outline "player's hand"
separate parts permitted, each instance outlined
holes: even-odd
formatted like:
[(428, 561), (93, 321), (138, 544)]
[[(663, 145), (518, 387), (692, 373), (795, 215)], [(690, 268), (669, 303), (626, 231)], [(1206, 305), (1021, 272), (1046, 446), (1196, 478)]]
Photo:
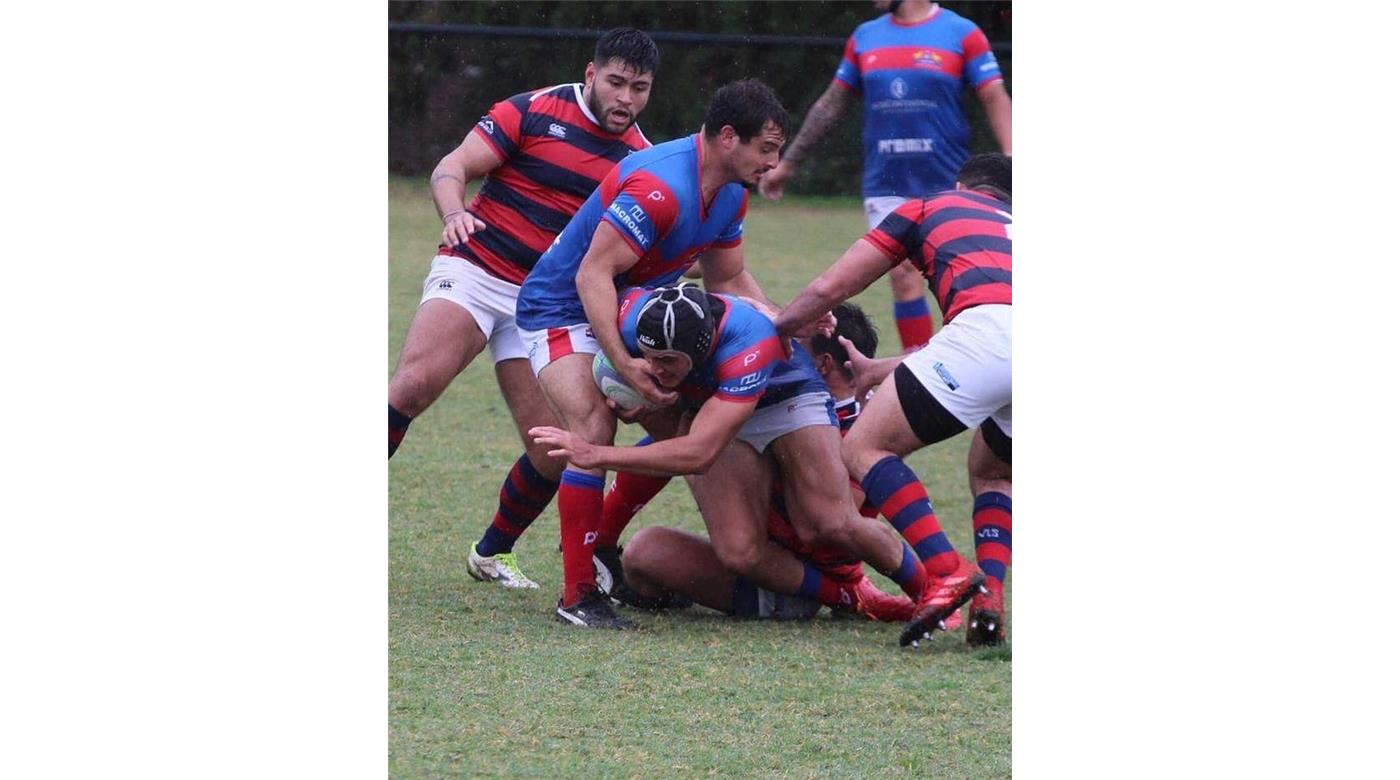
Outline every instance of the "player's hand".
[(855, 397), (863, 403), (870, 390), (879, 384), (885, 378), (878, 375), (875, 369), (875, 360), (867, 357), (858, 350), (851, 341), (843, 336), (837, 336), (838, 341), (846, 350), (849, 358), (844, 365), (847, 370), (851, 372), (852, 380), (855, 390)]
[(660, 412), (660, 408), (643, 405), (630, 409), (626, 409), (620, 406), (612, 398), (605, 398), (607, 405), (617, 419), (626, 424), (643, 423), (644, 425)]
[(800, 328), (792, 336), (801, 339), (807, 339), (819, 333), (829, 338), (835, 331), (837, 323), (834, 315), (829, 311), (821, 316)]
[(668, 406), (674, 403), (678, 398), (678, 393), (663, 389), (655, 380), (649, 365), (645, 359), (639, 358), (630, 358), (621, 364), (615, 364), (615, 368), (622, 376), (626, 383), (641, 393), (646, 400), (658, 406)]
[(578, 468), (589, 469), (598, 467), (600, 462), (596, 455), (597, 447), (571, 432), (550, 426), (539, 426), (529, 429), (528, 434), (535, 443), (550, 446), (548, 454), (552, 457), (564, 458)]
[(456, 247), (467, 243), (470, 235), (485, 228), (485, 223), (470, 212), (464, 210), (448, 214), (444, 221), (444, 227), (442, 235), (443, 244), (450, 247)]
[(787, 160), (781, 160), (776, 166), (761, 177), (758, 184), (758, 188), (761, 195), (766, 198), (775, 201), (781, 200), (784, 194), (784, 185), (791, 177), (795, 171), (795, 166)]

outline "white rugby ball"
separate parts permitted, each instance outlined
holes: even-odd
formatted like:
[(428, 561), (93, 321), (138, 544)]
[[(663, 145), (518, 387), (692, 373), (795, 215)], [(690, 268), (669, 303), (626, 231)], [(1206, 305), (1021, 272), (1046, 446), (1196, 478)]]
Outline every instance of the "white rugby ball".
[(600, 352), (595, 355), (592, 370), (593, 376), (600, 391), (615, 402), (619, 408), (629, 411), (638, 407), (655, 408), (642, 395), (628, 384), (616, 370), (604, 353)]

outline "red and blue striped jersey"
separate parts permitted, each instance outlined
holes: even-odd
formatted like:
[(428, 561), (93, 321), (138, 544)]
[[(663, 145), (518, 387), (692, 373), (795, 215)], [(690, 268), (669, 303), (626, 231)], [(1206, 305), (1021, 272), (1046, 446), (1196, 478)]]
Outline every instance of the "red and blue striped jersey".
[(940, 193), (931, 198), (910, 200), (902, 204), (863, 238), (889, 257), (892, 268), (907, 257), (925, 277), (944, 315), (943, 324), (950, 322), (962, 311), (977, 304), (1012, 304), (1012, 279), (1011, 204), (985, 194), (963, 190)]
[(970, 128), (962, 107), (964, 83), (978, 89), (1002, 80), (1001, 71), (984, 33), (974, 23), (944, 8), (937, 8), (931, 17), (916, 23), (902, 23), (889, 13), (859, 26), (849, 38), (833, 82), (863, 95), (864, 197), (920, 197), (953, 187), (957, 172), (969, 156)]
[(527, 331), (580, 324), (588, 321), (575, 284), (576, 274), (598, 228), (616, 231), (640, 257), (636, 264), (613, 280), (618, 290), (633, 286), (654, 288), (677, 282), (707, 249), (739, 246), (742, 239), (742, 225), (747, 207), (747, 190), (736, 181), (723, 185), (706, 205), (700, 190), (700, 168), (703, 155), (703, 139), (699, 134), (663, 143), (624, 158), (600, 183), (525, 279), (517, 303), (517, 324)]
[(539, 258), (605, 176), (622, 158), (651, 145), (635, 124), (619, 135), (603, 130), (587, 106), (581, 84), (565, 84), (516, 95), (494, 105), (472, 130), (497, 152), (504, 162), (487, 176), (468, 207), (487, 227), (471, 236), (470, 242), (454, 247), (440, 246), (439, 253), (465, 258), (496, 277), (520, 285)]
[[(826, 392), (826, 387), (808, 353), (795, 343), (792, 358), (784, 359), (781, 343), (771, 320), (746, 302), (730, 296), (716, 295), (724, 303), (724, 313), (718, 318), (709, 358), (694, 365), (677, 390), (685, 404), (696, 408), (712, 397), (727, 401), (759, 401), (756, 408), (765, 408), (804, 393)], [(619, 305), (619, 329), (624, 345), (634, 357), (642, 355), (636, 332), (639, 307), (635, 305), (650, 293), (650, 289), (632, 288), (621, 294)]]

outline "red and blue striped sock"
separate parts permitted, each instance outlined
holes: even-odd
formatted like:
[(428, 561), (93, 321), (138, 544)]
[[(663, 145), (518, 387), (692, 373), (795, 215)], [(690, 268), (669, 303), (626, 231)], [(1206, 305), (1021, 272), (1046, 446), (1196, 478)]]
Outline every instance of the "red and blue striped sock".
[(803, 579), (796, 595), (816, 600), (823, 605), (831, 607), (854, 607), (856, 602), (855, 584), (839, 582), (827, 576), (810, 562), (803, 561), (804, 570)]
[(903, 351), (907, 353), (914, 351), (923, 346), (930, 340), (934, 332), (931, 311), (925, 298), (921, 296), (917, 299), (906, 301), (895, 301), (893, 306), (895, 322)]
[(1006, 571), (1011, 562), (1012, 524), (1011, 498), (1002, 493), (993, 491), (980, 494), (975, 499), (973, 511), (973, 526), (975, 538), (977, 562), (982, 571), (999, 583), (1004, 582)]
[(521, 535), (547, 507), (559, 488), (559, 482), (550, 480), (539, 473), (526, 455), (522, 455), (515, 463), (502, 484), (497, 512), (476, 546), (479, 555), (490, 556), (511, 551), (516, 541)]
[(916, 476), (900, 458), (890, 455), (877, 462), (862, 479), (861, 486), (869, 500), (879, 508), (881, 513), (900, 533), (913, 549), (929, 575), (944, 576), (954, 573), (959, 564), (960, 557), (945, 535), (933, 510), (926, 491)]
[(592, 557), (602, 510), (604, 478), (566, 468), (562, 475), (558, 496), (564, 576), (562, 602), (565, 607), (573, 606), (587, 593), (592, 591), (596, 586)]
[(406, 415), (396, 409), (392, 405), (388, 405), (388, 457), (392, 458), (403, 438), (413, 418)]
[[(597, 540), (597, 547), (605, 548), (618, 546), (620, 535), (634, 517), (670, 482), (670, 478), (619, 472), (604, 497), (602, 517)], [(648, 435), (638, 442), (636, 446), (645, 446), (653, 442)]]

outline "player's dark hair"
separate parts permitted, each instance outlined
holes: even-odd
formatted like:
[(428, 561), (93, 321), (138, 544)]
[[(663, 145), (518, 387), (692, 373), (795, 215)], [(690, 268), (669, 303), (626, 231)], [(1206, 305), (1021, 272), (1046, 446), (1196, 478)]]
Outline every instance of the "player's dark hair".
[(857, 350), (867, 357), (874, 358), (878, 345), (878, 332), (869, 317), (857, 304), (850, 302), (843, 302), (831, 310), (837, 322), (834, 332), (829, 337), (819, 332), (810, 339), (813, 355), (826, 354), (832, 357), (838, 367), (843, 367), (849, 359), (849, 354), (836, 336), (842, 336), (851, 341)]
[(602, 67), (615, 58), (640, 73), (655, 73), (659, 65), (660, 56), (656, 45), (650, 36), (639, 30), (631, 28), (614, 28), (602, 34), (596, 44), (593, 59), (595, 66)]
[(704, 121), (704, 130), (706, 138), (714, 138), (726, 124), (732, 126), (742, 142), (746, 143), (761, 132), (767, 122), (772, 121), (784, 136), (789, 135), (790, 117), (775, 92), (764, 83), (755, 79), (746, 79), (722, 86), (712, 97)]
[(999, 153), (985, 153), (972, 156), (959, 171), (957, 181), (968, 189), (979, 190), (1010, 203), (1012, 181), (1011, 158)]

